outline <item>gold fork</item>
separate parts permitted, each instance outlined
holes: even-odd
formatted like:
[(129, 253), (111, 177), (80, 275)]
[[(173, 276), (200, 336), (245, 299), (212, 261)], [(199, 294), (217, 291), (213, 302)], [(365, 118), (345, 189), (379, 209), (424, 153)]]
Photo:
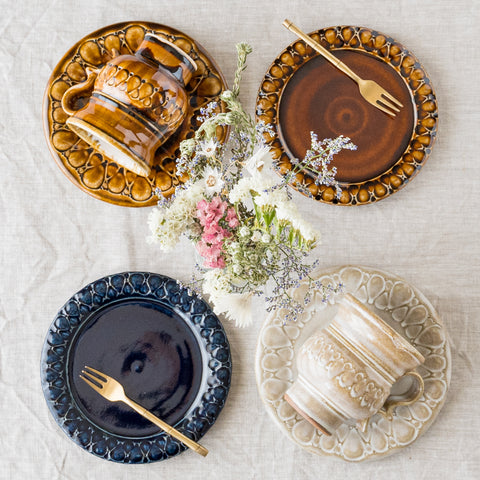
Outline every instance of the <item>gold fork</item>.
[(344, 63), (340, 60), (292, 23), (291, 21), (286, 19), (283, 24), (286, 28), (294, 33), (303, 40), (315, 50), (323, 56), (337, 68), (348, 76), (358, 84), (360, 93), (368, 102), (387, 114), (395, 118), (395, 112), (400, 112), (399, 107), (403, 107), (402, 103), (372, 80), (366, 80), (361, 78)]
[(143, 416), (173, 437), (177, 439), (196, 452), (205, 457), (208, 453), (207, 449), (186, 436), (160, 419), (126, 396), (123, 386), (116, 380), (101, 372), (85, 365), (80, 376), (87, 384), (106, 399), (113, 402), (120, 401), (125, 403), (138, 413)]

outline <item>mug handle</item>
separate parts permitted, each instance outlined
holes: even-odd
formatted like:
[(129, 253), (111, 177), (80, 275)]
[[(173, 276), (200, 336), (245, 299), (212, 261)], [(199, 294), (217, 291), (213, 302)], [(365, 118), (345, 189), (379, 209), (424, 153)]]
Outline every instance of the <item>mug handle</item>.
[(84, 82), (74, 85), (65, 91), (61, 102), (62, 108), (65, 112), (67, 114), (71, 116), (75, 114), (77, 110), (72, 107), (72, 101), (74, 98), (86, 93), (90, 94), (93, 90), (94, 84), (98, 74), (98, 70), (94, 70), (90, 68), (86, 69), (88, 75), (86, 80)]
[[(380, 414), (389, 420), (392, 420), (394, 409), (399, 406), (405, 406), (410, 405), (417, 401), (424, 394), (424, 382), (422, 377), (417, 371), (411, 371), (404, 374), (401, 378), (408, 376), (414, 377), (417, 383), (416, 387), (411, 387), (407, 393), (401, 396), (403, 398), (396, 398), (399, 396), (392, 396), (388, 397), (384, 404), (378, 412)], [(356, 426), (360, 431), (365, 432), (369, 421), (371, 417), (366, 419), (360, 420), (356, 423)]]
[(416, 402), (423, 395), (424, 391), (424, 382), (422, 377), (417, 371), (411, 371), (404, 374), (401, 378), (408, 376), (413, 377), (417, 384), (416, 386), (412, 386), (401, 398), (397, 398), (400, 396), (389, 396), (383, 406), (379, 411), (382, 415), (391, 420), (393, 413), (394, 409), (399, 406), (405, 406), (410, 405)]

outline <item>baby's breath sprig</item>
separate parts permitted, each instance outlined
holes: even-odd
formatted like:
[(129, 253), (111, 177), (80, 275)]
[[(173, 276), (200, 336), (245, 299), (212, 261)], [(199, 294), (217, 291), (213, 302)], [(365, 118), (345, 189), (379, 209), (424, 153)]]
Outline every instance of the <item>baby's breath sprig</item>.
[[(336, 167), (329, 168), (334, 156), (344, 149), (349, 150), (356, 150), (357, 146), (351, 142), (351, 138), (341, 135), (333, 139), (327, 138), (321, 141), (318, 140), (318, 136), (314, 132), (310, 132), (311, 138), (311, 146), (302, 160), (295, 159), (291, 160), (292, 166), (291, 170), (285, 175), (285, 181), (287, 184), (296, 182), (295, 178), (297, 174), (302, 171), (309, 171), (315, 174), (314, 184), (318, 186), (320, 185), (331, 186), (335, 189), (337, 199), (341, 196), (342, 191), (340, 186), (335, 177), (337, 172)], [(295, 185), (304, 193), (308, 196), (312, 196), (308, 188), (304, 188), (300, 185)]]

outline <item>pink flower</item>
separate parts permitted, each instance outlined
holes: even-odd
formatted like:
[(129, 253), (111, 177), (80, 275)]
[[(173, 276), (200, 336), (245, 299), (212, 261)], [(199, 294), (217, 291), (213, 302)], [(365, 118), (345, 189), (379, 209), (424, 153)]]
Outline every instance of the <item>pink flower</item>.
[(227, 215), (226, 215), (225, 219), (230, 227), (230, 228), (234, 228), (238, 227), (240, 223), (239, 222), (237, 215), (234, 208), (230, 207), (227, 211)]
[(201, 240), (196, 246), (199, 253), (204, 259), (204, 266), (210, 268), (225, 268), (225, 262), (222, 253), (221, 244), (208, 245), (205, 241)]
[(224, 258), (221, 256), (220, 256), (215, 259), (210, 260), (206, 260), (204, 263), (204, 266), (208, 268), (223, 268), (226, 266)]
[(233, 235), (231, 233), (217, 224), (211, 225), (207, 228), (205, 228), (201, 238), (206, 242), (212, 244), (222, 244), (225, 238), (229, 238)]
[(221, 200), (220, 196), (216, 196), (212, 198), (210, 203), (203, 199), (197, 203), (197, 216), (199, 219), (202, 226), (207, 227), (212, 223), (218, 223), (223, 216), (227, 208), (227, 203)]
[(224, 237), (223, 232), (224, 229), (217, 224), (208, 226), (210, 227), (205, 228), (203, 233), (201, 237), (203, 241), (210, 244), (221, 243)]
[(203, 228), (203, 232), (200, 240), (197, 245), (197, 250), (204, 259), (204, 266), (211, 268), (224, 268), (226, 264), (223, 255), (223, 243), (225, 239), (231, 237), (232, 233), (218, 224), (227, 211), (225, 219), (230, 227), (233, 228), (239, 224), (234, 208), (228, 208), (228, 204), (217, 195), (209, 202), (203, 199), (197, 203), (197, 216)]

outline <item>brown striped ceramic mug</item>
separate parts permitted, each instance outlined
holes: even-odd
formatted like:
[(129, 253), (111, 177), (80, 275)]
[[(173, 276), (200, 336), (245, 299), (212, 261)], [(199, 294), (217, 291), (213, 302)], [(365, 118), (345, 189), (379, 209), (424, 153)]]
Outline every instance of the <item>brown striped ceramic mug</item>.
[[(330, 435), (343, 423), (351, 424), (356, 422), (358, 429), (365, 430), (369, 418), (378, 412), (390, 418), (395, 407), (412, 404), (420, 398), (423, 393), (424, 386), (422, 376), (413, 370), (424, 362), (424, 357), (404, 338), (350, 294), (346, 294), (340, 302), (338, 310), (333, 320), (326, 328), (316, 332), (302, 345), (296, 359), (298, 375), (295, 381), (285, 394), (285, 399), (306, 419), (323, 432)], [(412, 377), (413, 381), (408, 391), (401, 395), (391, 395), (391, 390), (394, 383), (406, 376)]]
[[(147, 34), (134, 54), (120, 55), (118, 51), (100, 70), (89, 70), (87, 81), (70, 87), (65, 93), (62, 100), (62, 107), (69, 116), (67, 124), (71, 130), (97, 150), (120, 165), (142, 176), (149, 176), (154, 160), (155, 152), (181, 125), (186, 115), (188, 106), (188, 97), (185, 88), (197, 68), (195, 61), (176, 45), (161, 37), (151, 34)], [(74, 108), (78, 98), (90, 94), (87, 104), (79, 109)]]

